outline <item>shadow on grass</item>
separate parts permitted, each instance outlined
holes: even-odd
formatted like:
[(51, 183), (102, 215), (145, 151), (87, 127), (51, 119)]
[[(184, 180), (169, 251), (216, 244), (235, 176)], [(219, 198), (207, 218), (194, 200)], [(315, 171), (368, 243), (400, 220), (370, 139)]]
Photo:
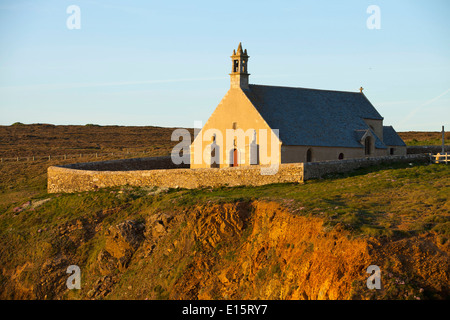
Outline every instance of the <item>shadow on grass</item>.
[[(375, 165), (363, 168), (355, 169), (355, 170), (343, 173), (330, 173), (323, 176), (322, 179), (331, 179), (331, 180), (344, 178), (351, 177), (359, 176), (368, 174), (383, 170), (398, 169), (402, 169), (414, 167), (424, 167), (429, 165), (427, 162), (421, 162), (413, 161), (408, 163), (388, 163), (388, 162)], [(314, 179), (309, 181), (318, 180), (322, 180), (320, 179)]]

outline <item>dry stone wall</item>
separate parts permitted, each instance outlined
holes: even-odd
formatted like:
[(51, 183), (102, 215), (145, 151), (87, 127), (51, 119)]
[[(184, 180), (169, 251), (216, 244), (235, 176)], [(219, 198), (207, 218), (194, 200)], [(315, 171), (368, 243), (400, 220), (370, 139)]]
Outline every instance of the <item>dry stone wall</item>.
[(121, 171), (105, 171), (83, 170), (64, 167), (59, 167), (53, 166), (48, 168), (48, 193), (77, 192), (94, 190), (98, 188), (111, 187), (124, 185), (139, 186), (153, 186), (175, 188), (186, 188), (190, 189), (204, 187), (235, 186), (247, 185), (248, 186), (256, 186), (274, 183), (299, 182), (303, 182), (303, 164), (284, 164), (280, 165), (279, 169), (275, 174), (267, 175), (261, 175), (261, 166), (254, 166), (227, 168), (216, 169), (212, 168), (188, 169), (164, 169)]
[(388, 156), (369, 158), (352, 159), (320, 162), (306, 163), (304, 165), (304, 179), (307, 180), (320, 178), (327, 174), (334, 173), (340, 173), (349, 172), (356, 169), (367, 167), (384, 163), (418, 162), (425, 162), (429, 160), (428, 154), (418, 154), (416, 155), (394, 156)]
[(118, 160), (76, 164), (61, 166), (53, 166), (48, 168), (48, 193), (78, 192), (95, 190), (99, 188), (112, 187), (125, 185), (138, 186), (149, 186), (190, 189), (204, 187), (237, 186), (257, 186), (275, 183), (301, 183), (305, 180), (320, 178), (329, 173), (348, 172), (362, 167), (366, 167), (382, 163), (428, 161), (428, 155), (424, 154), (396, 156), (387, 156), (383, 157), (306, 163), (281, 164), (278, 169), (270, 174), (262, 174), (261, 171), (269, 168), (257, 165), (225, 168), (200, 168), (196, 169), (182, 168), (173, 164), (170, 157), (164, 157)]
[[(407, 154), (421, 154), (425, 153), (426, 154), (430, 153), (434, 154), (441, 153), (442, 151), (442, 145), (433, 145), (431, 146), (407, 146)], [(450, 146), (445, 144), (444, 148), (444, 152), (450, 152)]]

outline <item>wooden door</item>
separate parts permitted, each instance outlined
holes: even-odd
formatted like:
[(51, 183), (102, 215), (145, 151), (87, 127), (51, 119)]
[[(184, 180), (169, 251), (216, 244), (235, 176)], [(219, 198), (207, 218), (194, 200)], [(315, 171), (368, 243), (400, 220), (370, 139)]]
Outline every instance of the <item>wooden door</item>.
[(233, 167), (237, 167), (238, 165), (238, 150), (235, 148), (233, 151)]

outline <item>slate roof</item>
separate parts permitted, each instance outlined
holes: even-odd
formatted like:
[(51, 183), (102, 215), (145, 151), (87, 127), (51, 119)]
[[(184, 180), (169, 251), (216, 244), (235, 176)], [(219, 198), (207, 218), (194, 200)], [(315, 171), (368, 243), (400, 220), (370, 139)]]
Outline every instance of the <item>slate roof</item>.
[(392, 126), (383, 126), (383, 140), (386, 146), (407, 146), (397, 133)]
[[(243, 91), (268, 124), (273, 129), (279, 129), (279, 137), (284, 145), (330, 146), (339, 147), (363, 147), (357, 138), (356, 130), (371, 130), (363, 119), (373, 119), (382, 120), (383, 118), (365, 96), (359, 92), (348, 92), (299, 88), (257, 85), (249, 85), (249, 89)], [(376, 137), (375, 148), (386, 148), (382, 141)]]

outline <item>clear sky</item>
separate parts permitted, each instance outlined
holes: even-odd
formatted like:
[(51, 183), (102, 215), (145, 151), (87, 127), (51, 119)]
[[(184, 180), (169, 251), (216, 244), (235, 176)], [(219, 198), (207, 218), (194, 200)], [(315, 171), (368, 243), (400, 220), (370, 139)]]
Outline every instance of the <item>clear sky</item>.
[[(356, 91), (362, 86), (366, 95), (385, 119), (384, 125), (393, 125), (397, 131), (421, 130), (440, 131), (442, 124), (450, 131), (450, 0), (404, 1), (400, 0), (296, 1), (207, 1), (69, 0), (0, 0), (0, 124), (24, 123), (146, 125), (194, 127), (194, 121), (206, 121), (229, 88), (230, 56), (240, 41), (249, 53), (250, 83), (335, 90)], [(65, 11), (71, 4), (80, 7), (80, 29), (69, 29), (66, 23), (71, 14)], [(368, 29), (367, 20), (374, 22), (366, 9), (371, 5), (379, 6), (379, 29)]]

